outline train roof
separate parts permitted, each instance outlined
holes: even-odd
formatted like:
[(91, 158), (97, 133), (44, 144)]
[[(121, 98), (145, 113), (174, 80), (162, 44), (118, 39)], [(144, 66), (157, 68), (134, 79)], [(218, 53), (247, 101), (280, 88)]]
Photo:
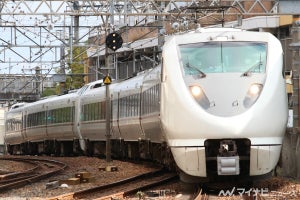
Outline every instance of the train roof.
[(232, 32), (237, 32), (246, 31), (238, 28), (199, 28), (197, 29), (194, 31), (192, 31), (197, 33), (212, 32), (227, 32), (225, 31)]

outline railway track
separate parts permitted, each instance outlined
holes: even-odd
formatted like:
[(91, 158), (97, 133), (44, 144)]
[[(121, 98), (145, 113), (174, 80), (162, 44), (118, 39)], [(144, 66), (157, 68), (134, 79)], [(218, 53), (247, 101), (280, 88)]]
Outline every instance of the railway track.
[(6, 160), (10, 161), (27, 163), (31, 165), (32, 165), (32, 167), (26, 170), (17, 172), (11, 172), (0, 175), (0, 191), (5, 191), (16, 188), (24, 186), (41, 180), (49, 177), (53, 175), (58, 173), (63, 170), (67, 167), (67, 165), (61, 162), (53, 160), (37, 158), (11, 157), (1, 157), (0, 160)]
[(168, 172), (162, 169), (146, 173), (125, 179), (105, 185), (98, 186), (88, 189), (55, 197), (51, 198), (48, 198), (48, 200), (55, 200), (78, 199), (98, 199), (105, 200), (103, 199), (122, 198), (131, 195), (136, 194), (140, 191), (144, 191), (147, 189), (160, 185), (169, 181), (174, 180), (178, 178), (178, 174)]

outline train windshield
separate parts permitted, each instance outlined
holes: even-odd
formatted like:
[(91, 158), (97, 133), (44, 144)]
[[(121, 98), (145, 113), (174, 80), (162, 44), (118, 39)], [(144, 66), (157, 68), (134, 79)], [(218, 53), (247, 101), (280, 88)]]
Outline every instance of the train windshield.
[(264, 73), (266, 69), (267, 49), (267, 43), (249, 42), (206, 42), (204, 43), (197, 43), (180, 45), (179, 47), (181, 56), (181, 60), (184, 70), (185, 75), (191, 75), (200, 74), (205, 75), (208, 73), (249, 73), (247, 72), (256, 73)]

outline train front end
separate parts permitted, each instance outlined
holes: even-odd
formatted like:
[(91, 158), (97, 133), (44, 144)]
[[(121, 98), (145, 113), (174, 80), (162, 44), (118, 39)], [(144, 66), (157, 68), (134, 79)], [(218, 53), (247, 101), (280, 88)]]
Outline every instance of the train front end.
[(193, 182), (212, 181), (221, 178), (260, 177), (271, 173), (279, 159), (287, 121), (287, 102), (285, 90), (285, 84), (282, 71), (282, 50), (280, 42), (271, 33), (252, 32), (224, 28), (222, 29), (203, 29), (189, 34), (173, 36), (164, 44), (163, 53), (161, 112), (161, 119), (164, 133), (177, 165), (182, 173), (181, 178), (185, 181)]

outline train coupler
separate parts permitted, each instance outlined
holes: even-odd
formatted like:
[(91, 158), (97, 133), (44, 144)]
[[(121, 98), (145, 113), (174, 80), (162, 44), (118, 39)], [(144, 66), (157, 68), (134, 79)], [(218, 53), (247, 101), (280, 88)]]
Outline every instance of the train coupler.
[(238, 175), (240, 174), (239, 159), (236, 142), (233, 140), (223, 140), (221, 141), (220, 142), (219, 153), (217, 157), (217, 163), (218, 175)]

